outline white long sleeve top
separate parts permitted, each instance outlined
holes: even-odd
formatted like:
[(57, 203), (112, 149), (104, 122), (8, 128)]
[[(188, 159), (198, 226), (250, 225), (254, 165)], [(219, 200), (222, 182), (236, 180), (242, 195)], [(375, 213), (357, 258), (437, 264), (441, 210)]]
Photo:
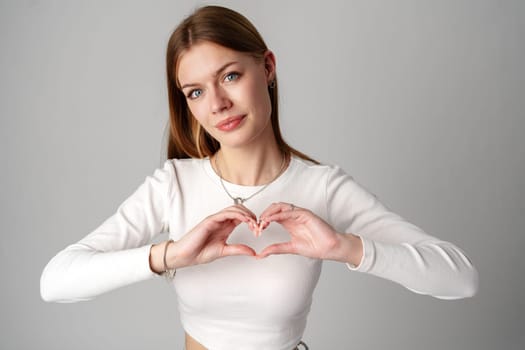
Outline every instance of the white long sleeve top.
[[(232, 200), (225, 192), (208, 158), (203, 159), (169, 159), (141, 184), (136, 191), (121, 204), (115, 213), (80, 241), (67, 247), (50, 260), (41, 275), (41, 295), (45, 301), (72, 302), (89, 299), (108, 291), (157, 276), (148, 266), (152, 238), (167, 231), (171, 239), (178, 240), (204, 218), (232, 204)], [(412, 291), (444, 299), (454, 299), (473, 296), (477, 291), (478, 279), (477, 271), (464, 253), (452, 243), (435, 238), (391, 211), (338, 166), (317, 165), (293, 156), (290, 164), (283, 174), (261, 192), (244, 204), (257, 215), (274, 202), (283, 201), (309, 209), (333, 226), (338, 232), (355, 234), (361, 237), (364, 250), (363, 258), (358, 266), (347, 265), (350, 270), (367, 273), (396, 282)], [(321, 271), (323, 261), (290, 254), (270, 256), (259, 260), (246, 256), (226, 257), (210, 263), (179, 269), (172, 283), (177, 295), (181, 322), (186, 332), (210, 350), (258, 349), (291, 350), (302, 337), (312, 301), (312, 295)], [(289, 234), (279, 225), (273, 222), (257, 239), (244, 223), (233, 231), (228, 242), (246, 244), (259, 251), (270, 244), (289, 240)], [(246, 197), (259, 190), (262, 186), (243, 186), (225, 182), (229, 192), (235, 196)]]

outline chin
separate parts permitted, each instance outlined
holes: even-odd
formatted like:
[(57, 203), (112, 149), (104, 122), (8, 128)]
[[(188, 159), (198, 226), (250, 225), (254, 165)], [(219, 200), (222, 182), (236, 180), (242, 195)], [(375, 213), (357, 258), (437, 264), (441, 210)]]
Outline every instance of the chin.
[[(252, 145), (256, 143), (265, 143), (269, 142), (272, 138), (268, 134), (267, 127), (272, 123), (268, 123), (265, 125), (245, 125), (237, 130), (233, 131), (229, 134), (223, 135), (222, 134), (220, 138), (216, 138), (221, 145), (221, 147), (236, 148), (238, 149), (247, 146)], [(273, 136), (273, 130), (272, 133)]]
[(221, 148), (240, 149), (247, 146), (249, 143), (250, 142), (238, 140), (240, 141), (234, 142), (233, 142), (230, 140), (224, 142), (220, 142), (221, 146)]

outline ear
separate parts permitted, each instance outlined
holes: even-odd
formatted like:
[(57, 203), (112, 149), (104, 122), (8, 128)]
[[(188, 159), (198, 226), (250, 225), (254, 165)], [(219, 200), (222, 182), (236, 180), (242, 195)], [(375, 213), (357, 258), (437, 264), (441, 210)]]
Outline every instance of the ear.
[(275, 79), (276, 75), (276, 62), (275, 57), (272, 51), (268, 50), (267, 50), (264, 55), (264, 64), (267, 82), (269, 84)]

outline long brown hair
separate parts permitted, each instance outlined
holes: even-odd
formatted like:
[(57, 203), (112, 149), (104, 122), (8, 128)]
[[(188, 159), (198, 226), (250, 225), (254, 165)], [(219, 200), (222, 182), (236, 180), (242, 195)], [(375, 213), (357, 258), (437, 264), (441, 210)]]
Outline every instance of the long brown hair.
[[(228, 8), (217, 6), (205, 6), (198, 9), (183, 21), (173, 32), (168, 43), (166, 60), (167, 68), (167, 82), (170, 114), (169, 125), (169, 134), (167, 146), (167, 158), (201, 158), (213, 155), (220, 148), (220, 144), (204, 130), (193, 116), (187, 105), (186, 98), (178, 86), (177, 73), (178, 61), (181, 55), (195, 44), (204, 41), (208, 41), (239, 52), (247, 53), (258, 59), (262, 59), (268, 49), (262, 37), (250, 21), (242, 15)], [(317, 163), (318, 162), (288, 145), (284, 140), (280, 131), (278, 113), (278, 92), (277, 79), (268, 90), (271, 102), (271, 119), (274, 135), (279, 148), (286, 156), (293, 154), (310, 161)]]

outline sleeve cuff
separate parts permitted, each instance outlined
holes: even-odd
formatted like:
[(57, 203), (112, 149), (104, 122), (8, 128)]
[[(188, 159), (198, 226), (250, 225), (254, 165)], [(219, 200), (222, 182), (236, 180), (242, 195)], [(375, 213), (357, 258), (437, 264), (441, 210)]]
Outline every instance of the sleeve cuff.
[(150, 252), (152, 244), (144, 246), (131, 250), (135, 252), (132, 253), (137, 255), (136, 259), (130, 258), (129, 262), (133, 261), (136, 266), (130, 270), (130, 274), (132, 270), (135, 276), (134, 276), (137, 281), (144, 280), (157, 276), (157, 274), (151, 270), (149, 260)]
[(364, 272), (369, 271), (373, 264), (375, 253), (375, 247), (373, 242), (361, 236), (359, 236), (361, 240), (363, 248), (363, 254), (360, 263), (356, 266), (347, 262), (346, 265), (351, 271), (357, 271)]

